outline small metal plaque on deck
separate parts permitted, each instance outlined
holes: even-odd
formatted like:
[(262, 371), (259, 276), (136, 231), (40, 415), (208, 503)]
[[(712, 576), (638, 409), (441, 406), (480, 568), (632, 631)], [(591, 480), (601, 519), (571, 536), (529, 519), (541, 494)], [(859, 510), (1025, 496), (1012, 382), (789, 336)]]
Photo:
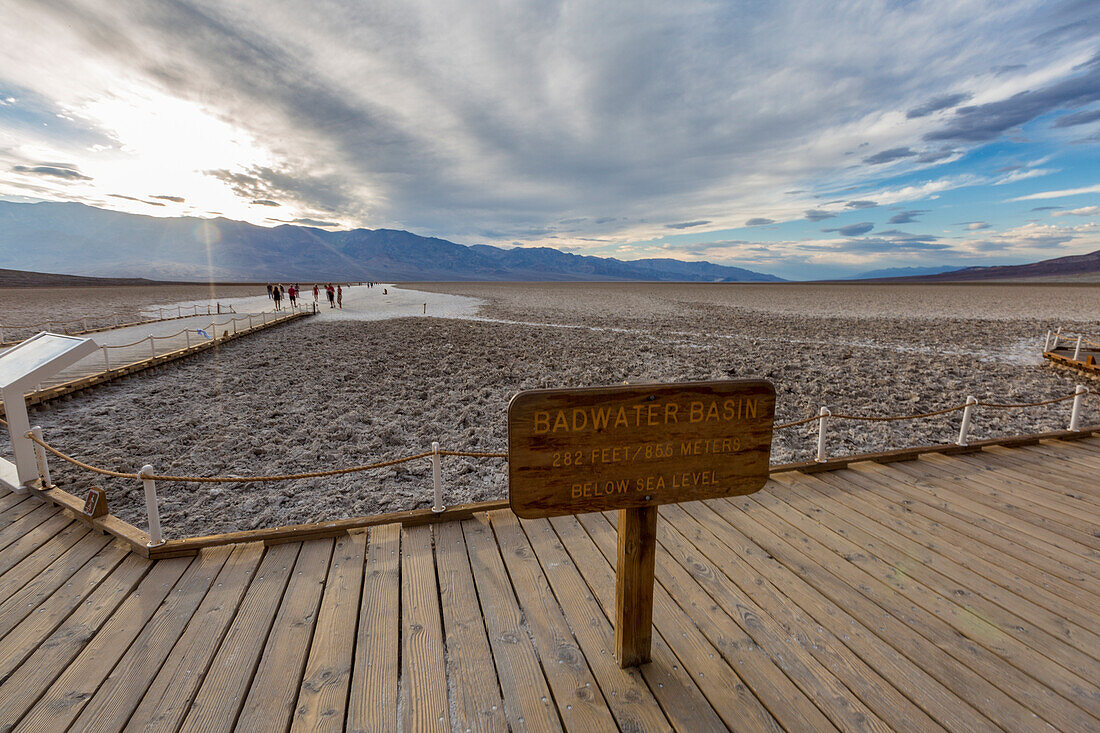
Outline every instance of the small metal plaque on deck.
[(517, 516), (533, 518), (656, 505), (747, 494), (759, 490), (768, 479), (776, 391), (770, 382), (762, 380), (735, 380), (707, 382), (525, 391), (514, 396), (508, 408), (510, 506)]

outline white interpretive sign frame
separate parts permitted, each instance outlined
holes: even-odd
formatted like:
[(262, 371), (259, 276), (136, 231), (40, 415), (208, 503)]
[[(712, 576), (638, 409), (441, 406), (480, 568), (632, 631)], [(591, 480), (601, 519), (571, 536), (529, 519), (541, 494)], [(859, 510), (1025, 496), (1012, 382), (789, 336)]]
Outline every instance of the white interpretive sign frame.
[(15, 459), (15, 482), (10, 475), (10, 463), (1, 459), (7, 466), (0, 465), (0, 483), (12, 491), (23, 492), (31, 482), (38, 478), (34, 445), (25, 435), (31, 430), (25, 400), (26, 392), (45, 379), (74, 364), (97, 350), (97, 344), (91, 339), (41, 332), (0, 354), (0, 399), (3, 403), (8, 430)]

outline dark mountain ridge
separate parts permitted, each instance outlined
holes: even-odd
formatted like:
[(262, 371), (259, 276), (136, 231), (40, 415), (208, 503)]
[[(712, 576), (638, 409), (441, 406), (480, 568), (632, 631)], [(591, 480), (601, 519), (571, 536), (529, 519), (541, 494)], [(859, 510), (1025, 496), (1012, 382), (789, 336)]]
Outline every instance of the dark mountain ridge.
[(160, 218), (115, 212), (73, 203), (0, 203), (0, 267), (104, 277), (139, 277), (162, 280), (260, 281), (290, 279), (392, 280), (447, 280), (781, 282), (776, 276), (711, 263), (656, 259), (631, 261), (571, 254), (544, 247), (506, 249), (485, 245), (468, 246), (393, 229), (328, 231), (314, 227), (287, 225), (268, 228), (228, 219)]

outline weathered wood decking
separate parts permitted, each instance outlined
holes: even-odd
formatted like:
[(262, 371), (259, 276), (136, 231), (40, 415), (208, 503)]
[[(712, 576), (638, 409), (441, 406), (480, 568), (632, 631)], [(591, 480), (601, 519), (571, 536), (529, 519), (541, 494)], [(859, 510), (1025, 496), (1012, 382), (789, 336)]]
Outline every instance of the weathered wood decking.
[(857, 463), (832, 473), (777, 473), (763, 491), (750, 497), (660, 507), (652, 664), (622, 671), (613, 658), (615, 516), (596, 515), (525, 521), (502, 509), (459, 522), (402, 528), (394, 523), (327, 539), (264, 546), (256, 543), (207, 548), (194, 557), (147, 561), (36, 497), (0, 496), (0, 727), (32, 731), (353, 729), (720, 730), (1098, 730), (1100, 720), (1100, 437), (952, 456), (931, 454), (900, 464)]

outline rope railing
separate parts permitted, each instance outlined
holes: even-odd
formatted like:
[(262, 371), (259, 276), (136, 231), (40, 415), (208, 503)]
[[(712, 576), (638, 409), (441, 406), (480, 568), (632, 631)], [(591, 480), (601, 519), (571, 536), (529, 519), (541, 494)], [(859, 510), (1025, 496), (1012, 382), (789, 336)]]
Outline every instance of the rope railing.
[[(186, 309), (181, 306), (173, 308), (157, 307), (157, 317), (145, 317), (142, 312), (151, 308), (80, 317), (71, 319), (52, 319), (32, 324), (8, 324), (0, 323), (0, 344), (17, 343), (18, 339), (9, 343), (5, 339), (5, 331), (12, 331), (16, 332), (43, 327), (60, 326), (67, 335), (78, 335), (89, 332), (113, 328), (129, 327), (201, 315), (211, 315), (236, 312), (232, 306), (223, 307), (219, 304), (215, 306), (205, 306), (200, 308), (197, 304)], [(120, 323), (119, 316), (135, 317), (139, 319), (129, 323)], [(70, 332), (65, 326), (76, 323), (82, 324), (82, 329)], [(109, 325), (100, 325), (90, 328), (88, 324), (102, 324), (107, 321)], [(173, 312), (174, 309), (177, 315), (167, 316), (163, 314)]]
[[(72, 465), (96, 474), (114, 478), (142, 480), (145, 491), (147, 516), (150, 530), (150, 547), (164, 543), (161, 534), (155, 482), (159, 481), (207, 484), (273, 482), (343, 475), (389, 467), (423, 459), (431, 459), (433, 466), (434, 500), (432, 511), (444, 512), (440, 457), (447, 456), (477, 458), (509, 458), (506, 452), (459, 450), (440, 450), (438, 442), (433, 442), (431, 450), (391, 459), (348, 467), (288, 474), (248, 476), (201, 476), (156, 474), (148, 464), (137, 472), (121, 472), (92, 465), (67, 454), (46, 442), (41, 436), (41, 429), (37, 427), (24, 436), (35, 444), (40, 480), (43, 487), (51, 487), (46, 454), (51, 454)], [(817, 462), (826, 462), (825, 439), (828, 418), (880, 422), (920, 419), (964, 411), (957, 445), (966, 446), (973, 410), (978, 407), (997, 409), (1021, 409), (1043, 406), (1073, 400), (1069, 431), (1079, 431), (1080, 409), (1084, 399), (1090, 392), (1086, 386), (1078, 385), (1073, 393), (1045, 400), (1020, 403), (1000, 403), (978, 400), (971, 395), (964, 404), (928, 412), (893, 416), (879, 416), (832, 413), (824, 406), (818, 414), (800, 420), (774, 425), (775, 431), (818, 421)], [(0, 424), (8, 425), (0, 418)]]
[[(1048, 330), (1045, 339), (1043, 349), (1044, 353), (1049, 352), (1055, 349), (1059, 348), (1059, 342), (1064, 340), (1073, 343), (1074, 354), (1073, 361), (1079, 361), (1080, 353), (1085, 345), (1100, 348), (1100, 341), (1095, 341), (1082, 333), (1075, 334), (1063, 333), (1061, 327), (1054, 331)], [(1099, 335), (1092, 338), (1100, 339)]]

